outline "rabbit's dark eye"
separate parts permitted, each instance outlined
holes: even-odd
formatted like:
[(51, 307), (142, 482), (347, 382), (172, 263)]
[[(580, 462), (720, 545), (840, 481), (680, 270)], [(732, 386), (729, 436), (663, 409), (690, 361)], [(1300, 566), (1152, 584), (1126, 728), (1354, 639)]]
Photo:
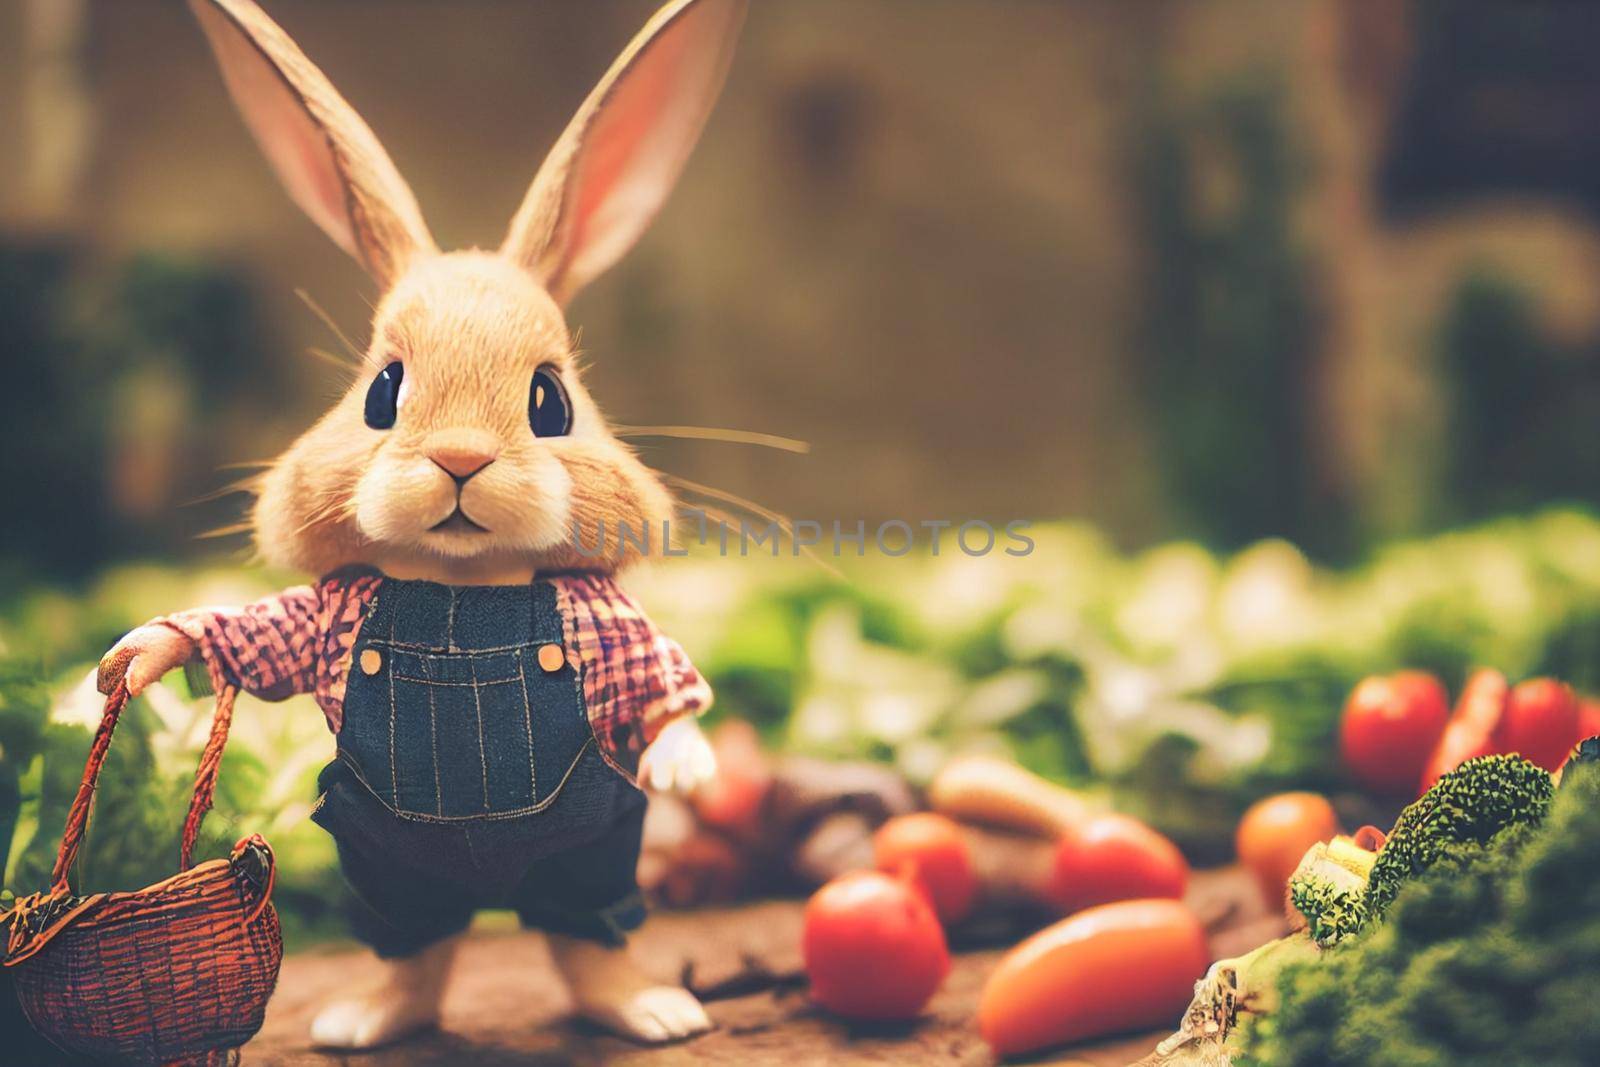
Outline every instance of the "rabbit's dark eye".
[(403, 366), (400, 362), (393, 362), (384, 368), (373, 380), (366, 395), (364, 412), (366, 425), (374, 429), (390, 429), (395, 424), (400, 391), (404, 375)]
[(547, 367), (541, 367), (533, 373), (529, 403), (529, 422), (536, 437), (554, 437), (566, 435), (571, 430), (572, 418), (568, 397), (554, 369)]

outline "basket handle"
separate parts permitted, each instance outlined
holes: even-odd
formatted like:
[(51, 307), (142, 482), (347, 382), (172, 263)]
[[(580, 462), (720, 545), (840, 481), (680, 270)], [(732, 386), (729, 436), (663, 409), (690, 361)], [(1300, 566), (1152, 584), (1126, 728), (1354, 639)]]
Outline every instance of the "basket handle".
[[(126, 682), (122, 680), (107, 698), (101, 721), (94, 736), (82, 779), (68, 815), (51, 877), (51, 893), (66, 892), (69, 887), (69, 873), (75, 862), (87, 826), (94, 793), (117, 723), (130, 698)], [(219, 691), (216, 699), (211, 732), (199, 763), (189, 810), (184, 824), (180, 853), (180, 871), (190, 868), (193, 849), (201, 823), (212, 803), (223, 750), (228, 736), (237, 689), (228, 686)]]
[(222, 757), (230, 729), (235, 701), (238, 691), (236, 687), (222, 687), (216, 696), (211, 731), (198, 765), (190, 804), (183, 828), (180, 849), (179, 870), (188, 870), (192, 865), (192, 854), (201, 824), (212, 805)]

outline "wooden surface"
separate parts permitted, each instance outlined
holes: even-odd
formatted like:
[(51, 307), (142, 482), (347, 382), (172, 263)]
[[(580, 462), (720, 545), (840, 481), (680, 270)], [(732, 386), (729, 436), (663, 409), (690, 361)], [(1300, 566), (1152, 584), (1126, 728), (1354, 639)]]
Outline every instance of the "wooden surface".
[[(245, 1050), (245, 1065), (325, 1066), (341, 1063), (370, 1067), (554, 1067), (612, 1063), (629, 1067), (680, 1067), (692, 1064), (736, 1064), (746, 1067), (896, 1063), (986, 1065), (995, 1062), (972, 1024), (982, 983), (1003, 952), (1000, 948), (958, 951), (948, 980), (919, 1020), (898, 1026), (845, 1026), (809, 1005), (799, 959), (800, 903), (772, 901), (731, 908), (656, 914), (637, 939), (648, 965), (667, 978), (679, 977), (705, 997), (717, 1030), (685, 1044), (647, 1049), (606, 1035), (569, 1018), (569, 1001), (539, 936), (501, 929), (477, 930), (464, 945), (446, 1001), (442, 1028), (402, 1044), (357, 1057), (321, 1054), (308, 1047), (309, 1018), (327, 1000), (373, 979), (375, 960), (355, 950), (307, 952), (287, 958), (263, 1031)], [(1213, 951), (1219, 956), (1238, 954), (1278, 934), (1279, 920), (1267, 913), (1242, 871), (1228, 869), (1196, 874), (1189, 901), (1213, 931)], [(1163, 1033), (1151, 1032), (1048, 1053), (1029, 1063), (1099, 1067), (1127, 1064), (1147, 1054)]]

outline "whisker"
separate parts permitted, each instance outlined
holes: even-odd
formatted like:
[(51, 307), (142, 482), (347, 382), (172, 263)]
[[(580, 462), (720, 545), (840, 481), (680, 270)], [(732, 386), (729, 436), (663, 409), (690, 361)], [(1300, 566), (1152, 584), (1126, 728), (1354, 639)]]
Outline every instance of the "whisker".
[[(732, 512), (701, 502), (690, 503), (681, 501), (678, 506), (687, 513), (693, 513), (703, 521), (709, 519), (718, 524), (722, 532), (716, 537), (719, 547), (726, 548), (725, 538), (728, 530), (739, 531), (744, 526), (740, 516)], [(841, 577), (836, 570), (810, 552), (809, 548), (803, 547), (802, 551), (806, 553), (810, 560), (836, 577)], [(708, 543), (712, 533), (706, 530), (707, 539), (697, 541), (703, 545)], [(789, 532), (792, 540), (792, 530), (784, 526), (785, 532)], [(680, 547), (687, 547), (685, 542), (679, 541)]]
[(305, 289), (297, 288), (295, 294), (322, 322), (342, 344), (357, 363), (363, 360), (363, 353), (356, 347), (331, 316)]
[(744, 509), (760, 517), (779, 524), (784, 531), (792, 536), (792, 521), (787, 516), (731, 492), (695, 482), (677, 475), (663, 474), (662, 476), (668, 483), (688, 492), (709, 497)]
[(679, 501), (678, 505), (680, 509), (694, 512), (703, 518), (710, 518), (725, 528), (739, 526), (738, 517), (731, 512), (703, 503), (691, 504)]
[(294, 531), (297, 536), (304, 533), (314, 526), (338, 515), (338, 508), (333, 502), (317, 507), (307, 514), (305, 519)]
[(331, 519), (352, 517), (355, 509), (353, 501), (344, 500), (337, 497), (331, 497), (313, 510), (302, 524), (293, 532), (293, 536), (302, 535), (315, 525)]
[(277, 460), (271, 459), (265, 460), (242, 461), (220, 464), (217, 470), (265, 470), (272, 467)]
[(657, 426), (623, 426), (613, 428), (618, 437), (659, 437), (713, 441), (754, 445), (799, 454), (809, 453), (811, 447), (809, 442), (772, 434), (728, 428), (675, 425)]
[(246, 478), (240, 479), (184, 502), (181, 506), (193, 506), (214, 501), (228, 496), (245, 493), (256, 493), (262, 475), (253, 475)]
[[(774, 524), (795, 543), (796, 537), (793, 522), (787, 516), (733, 493), (689, 480), (680, 476), (662, 473), (662, 478), (670, 484), (686, 492), (709, 497), (744, 509)], [(819, 556), (807, 545), (796, 545), (809, 559), (835, 578), (843, 579), (842, 572)]]
[(347, 374), (351, 371), (352, 367), (350, 360), (321, 348), (313, 346), (305, 349), (305, 353), (318, 361), (336, 368)]
[(254, 526), (249, 522), (240, 522), (202, 532), (196, 535), (196, 539), (218, 539), (250, 532)]

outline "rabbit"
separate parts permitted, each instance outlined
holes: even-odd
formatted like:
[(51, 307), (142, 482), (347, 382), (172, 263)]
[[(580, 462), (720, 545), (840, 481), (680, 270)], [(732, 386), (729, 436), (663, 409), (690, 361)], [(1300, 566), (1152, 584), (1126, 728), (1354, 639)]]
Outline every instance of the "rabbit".
[(322, 772), (313, 818), (333, 835), (354, 900), (353, 929), (385, 962), (376, 987), (320, 1007), (311, 1030), (318, 1046), (357, 1049), (391, 1042), (436, 1022), (455, 943), (478, 906), (514, 906), (525, 924), (545, 931), (581, 1015), (645, 1043), (684, 1038), (712, 1025), (691, 992), (647, 978), (627, 951), (627, 935), (644, 920), (634, 880), (645, 796), (639, 784), (688, 791), (713, 775), (714, 755), (694, 722), (712, 694), (691, 663), (614, 580), (618, 572), (650, 552), (648, 539), (604, 538), (603, 530), (663, 530), (673, 504), (661, 481), (614, 436), (579, 378), (563, 306), (632, 245), (665, 200), (722, 89), (747, 0), (673, 0), (652, 17), (584, 102), (545, 160), (498, 250), (439, 251), (411, 192), (366, 124), (254, 0), (190, 0), (239, 110), (294, 201), (336, 244), (364, 266), (381, 291), (361, 379), (264, 473), (252, 515), (254, 538), (266, 561), (324, 577), (245, 607), (178, 611), (130, 632), (100, 662), (99, 688), (140, 693), (170, 670), (197, 660), (215, 686), (236, 686), (271, 700), (312, 692), (336, 736), (337, 756)]

